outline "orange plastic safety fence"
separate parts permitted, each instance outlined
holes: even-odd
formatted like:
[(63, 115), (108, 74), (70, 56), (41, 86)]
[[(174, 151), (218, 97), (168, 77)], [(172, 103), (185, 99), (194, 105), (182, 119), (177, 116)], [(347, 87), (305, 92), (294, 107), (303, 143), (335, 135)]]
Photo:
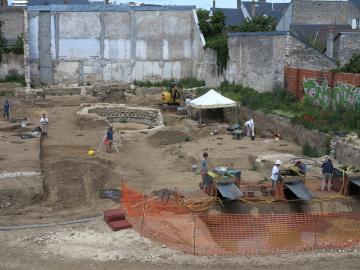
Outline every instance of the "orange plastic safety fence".
[(194, 213), (173, 201), (164, 204), (158, 197), (147, 197), (126, 185), (123, 185), (122, 190), (123, 197), (122, 203), (127, 212), (127, 216), (134, 228), (144, 236), (173, 248), (189, 253), (200, 255), (222, 255), (283, 253), (330, 248), (346, 248), (360, 245), (360, 214), (350, 213), (305, 213), (283, 214), (261, 214), (257, 215), (243, 214), (224, 214)]

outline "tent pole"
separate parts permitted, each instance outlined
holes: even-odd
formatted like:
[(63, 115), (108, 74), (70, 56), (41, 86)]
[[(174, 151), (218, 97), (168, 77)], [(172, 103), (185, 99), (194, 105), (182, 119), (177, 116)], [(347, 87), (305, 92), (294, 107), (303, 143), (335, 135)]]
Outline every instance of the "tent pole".
[(200, 108), (199, 113), (200, 119), (199, 117), (200, 121), (200, 126), (202, 122), (201, 119), (201, 110)]
[(238, 124), (238, 116), (237, 109), (238, 105), (236, 102), (235, 114), (236, 112), (236, 124)]

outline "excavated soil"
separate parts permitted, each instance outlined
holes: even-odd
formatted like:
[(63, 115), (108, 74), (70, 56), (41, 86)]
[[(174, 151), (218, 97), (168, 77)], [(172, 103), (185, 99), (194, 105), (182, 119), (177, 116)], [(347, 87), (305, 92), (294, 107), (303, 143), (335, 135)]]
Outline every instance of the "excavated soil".
[(155, 147), (160, 146), (164, 146), (171, 145), (184, 142), (187, 140), (191, 141), (191, 137), (185, 133), (181, 131), (169, 130), (165, 130), (163, 131), (159, 131), (149, 137), (148, 140), (151, 145)]
[[(11, 207), (0, 210), (0, 226), (9, 225), (55, 223), (100, 215), (104, 209), (118, 207), (113, 201), (99, 198), (99, 191), (105, 188), (120, 189), (122, 180), (148, 195), (154, 191), (169, 188), (177, 188), (181, 191), (197, 191), (200, 177), (191, 172), (192, 165), (198, 164), (204, 151), (208, 151), (210, 166), (233, 166), (241, 169), (245, 180), (256, 183), (269, 174), (257, 171), (252, 162), (253, 158), (261, 154), (275, 154), (287, 152), (300, 156), (301, 148), (292, 142), (277, 142), (260, 138), (255, 141), (245, 138), (238, 141), (227, 135), (224, 124), (211, 124), (199, 128), (195, 122), (170, 113), (165, 114), (164, 119), (168, 121), (166, 128), (151, 135), (124, 131), (119, 136), (119, 152), (106, 153), (104, 145), (100, 146), (106, 127), (103, 123), (99, 124), (78, 126), (76, 113), (80, 108), (80, 103), (95, 103), (99, 100), (92, 97), (64, 96), (51, 97), (47, 105), (25, 105), (11, 99), (13, 113), (23, 117), (28, 117), (32, 123), (38, 123), (41, 112), (46, 111), (49, 117), (48, 137), (43, 140), (41, 157), (45, 192), (40, 202), (33, 205), (16, 208)], [(358, 269), (353, 265), (358, 265), (360, 256), (356, 253), (351, 253), (331, 259), (333, 254), (301, 254), (297, 260), (290, 256), (279, 257), (251, 258), (239, 256), (235, 258), (205, 257), (193, 257), (149, 241), (132, 230), (116, 233), (112, 232), (100, 217), (89, 223), (24, 230), (2, 231), (0, 235), (0, 269), (118, 269), (123, 266), (132, 269), (164, 269), (170, 267), (176, 269), (217, 269), (221, 268), (234, 269), (242, 268), (252, 270), (264, 267), (271, 269), (338, 269), (335, 264), (341, 261), (343, 269)], [(156, 108), (159, 101), (159, 94), (131, 96), (127, 99), (127, 103), (133, 106), (143, 105)], [(12, 143), (12, 150), (8, 155), (23, 153), (23, 143)], [(93, 158), (87, 156), (88, 149), (99, 150)], [(3, 159), (0, 164), (14, 165)], [(215, 129), (218, 135), (211, 135)], [(309, 258), (314, 267), (308, 264)]]

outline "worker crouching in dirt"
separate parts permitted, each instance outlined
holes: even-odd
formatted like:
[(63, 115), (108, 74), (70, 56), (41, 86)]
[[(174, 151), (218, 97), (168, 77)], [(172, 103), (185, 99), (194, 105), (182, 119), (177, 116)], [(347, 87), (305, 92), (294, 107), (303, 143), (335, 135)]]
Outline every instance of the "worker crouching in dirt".
[(255, 138), (255, 126), (254, 122), (252, 118), (249, 119), (249, 120), (245, 122), (244, 127), (246, 128), (246, 132), (247, 136), (250, 136), (253, 141)]
[(272, 183), (272, 192), (276, 194), (277, 188), (278, 183), (280, 179), (279, 174), (280, 176), (280, 172), (279, 168), (281, 164), (282, 164), (280, 160), (276, 160), (275, 163), (275, 164), (272, 169), (271, 179)]

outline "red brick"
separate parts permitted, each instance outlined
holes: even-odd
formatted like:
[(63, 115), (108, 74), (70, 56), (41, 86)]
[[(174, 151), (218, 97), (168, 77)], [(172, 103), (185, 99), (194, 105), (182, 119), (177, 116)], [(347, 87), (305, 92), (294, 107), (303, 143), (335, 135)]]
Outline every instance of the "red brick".
[(114, 231), (117, 231), (131, 228), (133, 226), (126, 220), (118, 220), (116, 221), (108, 222), (109, 227)]
[(125, 219), (125, 212), (121, 209), (109, 209), (104, 211), (104, 219), (106, 222), (110, 222), (114, 221), (123, 220)]

